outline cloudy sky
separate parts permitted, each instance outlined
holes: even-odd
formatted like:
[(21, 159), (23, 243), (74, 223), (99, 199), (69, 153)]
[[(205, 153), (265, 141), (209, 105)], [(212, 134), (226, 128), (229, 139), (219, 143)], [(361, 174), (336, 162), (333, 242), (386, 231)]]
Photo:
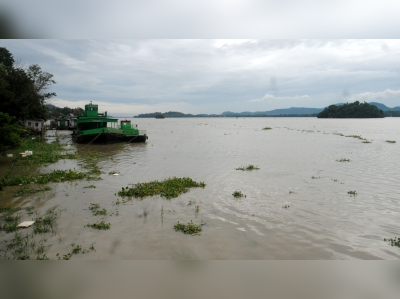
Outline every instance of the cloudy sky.
[(221, 113), (225, 111), (266, 111), (279, 108), (300, 107), (310, 107), (321, 108), (338, 102), (373, 101), (383, 103), (390, 107), (400, 106), (400, 40), (389, 40), (299, 39), (225, 40), (211, 39), (109, 39), (87, 40), (56, 39), (30, 40), (0, 40), (0, 47), (6, 47), (22, 65), (39, 64), (43, 70), (53, 74), (57, 83), (51, 88), (58, 96), (48, 101), (56, 106), (81, 107), (90, 101), (100, 105), (100, 110), (115, 114), (135, 115), (141, 113), (175, 111), (187, 113)]

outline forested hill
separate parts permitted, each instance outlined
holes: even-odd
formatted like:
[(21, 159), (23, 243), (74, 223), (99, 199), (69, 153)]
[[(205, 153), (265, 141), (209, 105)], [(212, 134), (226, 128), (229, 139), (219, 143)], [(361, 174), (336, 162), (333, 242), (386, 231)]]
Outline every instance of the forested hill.
[(375, 105), (371, 105), (365, 102), (363, 103), (357, 101), (353, 103), (346, 103), (340, 106), (335, 105), (331, 105), (318, 114), (317, 115), (318, 118), (382, 118), (385, 116), (384, 112), (380, 109), (378, 109)]

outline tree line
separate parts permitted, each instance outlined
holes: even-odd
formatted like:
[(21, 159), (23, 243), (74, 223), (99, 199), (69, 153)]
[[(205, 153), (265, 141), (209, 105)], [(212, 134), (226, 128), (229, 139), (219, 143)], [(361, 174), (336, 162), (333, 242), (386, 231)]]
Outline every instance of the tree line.
[(0, 47), (0, 141), (0, 153), (4, 154), (8, 150), (16, 147), (21, 143), (21, 138), (25, 133), (17, 123), (30, 118), (47, 120), (47, 109), (45, 105), (46, 100), (57, 95), (53, 92), (49, 92), (49, 88), (56, 83), (53, 78), (53, 75), (42, 70), (40, 66), (36, 64), (31, 65), (26, 69), (16, 63), (12, 54), (5, 47)]

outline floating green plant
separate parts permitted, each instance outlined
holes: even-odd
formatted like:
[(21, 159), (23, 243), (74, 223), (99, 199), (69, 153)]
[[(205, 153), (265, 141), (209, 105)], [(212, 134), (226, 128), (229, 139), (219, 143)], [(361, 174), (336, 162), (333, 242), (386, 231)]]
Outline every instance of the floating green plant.
[(392, 246), (400, 247), (400, 237), (397, 237), (397, 240), (396, 237), (394, 239), (390, 238), (391, 239), (386, 239), (385, 237), (384, 241), (389, 243)]
[(354, 198), (357, 194), (358, 193), (354, 190), (355, 191), (348, 191), (348, 194), (354, 196)]
[(98, 216), (99, 215), (103, 216), (107, 215), (107, 210), (103, 208), (102, 210), (98, 210), (100, 209), (100, 205), (99, 204), (95, 204), (91, 203), (89, 208), (92, 212), (94, 216)]
[(245, 167), (244, 166), (242, 167), (236, 168), (236, 170), (239, 170), (246, 171), (244, 170), (248, 171), (261, 169), (257, 167), (259, 166), (255, 166), (251, 164)]
[(241, 191), (234, 191), (232, 195), (236, 198), (237, 198), (245, 196)]
[(362, 140), (366, 140), (359, 135), (347, 135), (344, 137), (349, 137), (358, 139)]
[(90, 185), (88, 186), (83, 187), (85, 188), (96, 188), (96, 186), (94, 185)]
[(265, 127), (261, 130), (271, 130), (273, 128), (269, 127)]
[(373, 143), (371, 141), (365, 140), (361, 143)]
[(192, 219), (187, 225), (183, 224), (182, 224), (178, 221), (179, 222), (175, 225), (174, 226), (174, 230), (183, 232), (185, 234), (197, 235), (201, 235), (200, 233), (202, 230), (202, 226), (200, 223), (199, 225), (193, 224)]
[(198, 213), (200, 208), (200, 206), (198, 205), (196, 205), (195, 208), (196, 213)]
[(108, 175), (115, 175), (120, 173), (116, 171), (112, 171), (108, 173), (110, 174)]
[(31, 183), (44, 184), (51, 182), (62, 182), (80, 179), (84, 179), (87, 175), (86, 173), (80, 172), (74, 170), (68, 169), (70, 170), (54, 170), (53, 172), (44, 174), (34, 175), (21, 176), (17, 176), (13, 178), (7, 178), (3, 179), (3, 186), (27, 185)]
[(388, 140), (385, 141), (388, 143), (393, 143), (391, 144), (396, 143), (396, 141)]
[(310, 178), (315, 179), (319, 179), (321, 177), (317, 177), (313, 176)]
[(106, 230), (110, 229), (111, 224), (110, 223), (106, 223), (103, 221), (102, 221), (99, 223), (88, 224), (85, 226), (90, 227), (100, 230)]
[(338, 160), (335, 161), (340, 162), (350, 162), (350, 159), (346, 159), (342, 158)]
[(287, 205), (283, 205), (282, 207), (286, 209), (287, 209), (291, 206)]
[(187, 177), (181, 178), (173, 177), (160, 182), (161, 181), (154, 181), (146, 183), (138, 183), (132, 188), (127, 187), (118, 192), (118, 196), (130, 196), (138, 198), (142, 198), (148, 196), (159, 195), (168, 199), (174, 198), (179, 196), (180, 194), (188, 192), (189, 188), (198, 187), (204, 188), (207, 185), (203, 182), (198, 183)]

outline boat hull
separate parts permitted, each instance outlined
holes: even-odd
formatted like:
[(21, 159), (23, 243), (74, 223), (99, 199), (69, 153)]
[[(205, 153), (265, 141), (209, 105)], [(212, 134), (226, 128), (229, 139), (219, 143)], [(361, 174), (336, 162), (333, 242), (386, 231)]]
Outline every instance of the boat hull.
[(73, 141), (83, 144), (91, 143), (102, 144), (125, 142), (138, 143), (147, 141), (148, 137), (147, 135), (129, 135), (110, 133), (104, 133), (100, 134), (80, 135), (72, 135)]

